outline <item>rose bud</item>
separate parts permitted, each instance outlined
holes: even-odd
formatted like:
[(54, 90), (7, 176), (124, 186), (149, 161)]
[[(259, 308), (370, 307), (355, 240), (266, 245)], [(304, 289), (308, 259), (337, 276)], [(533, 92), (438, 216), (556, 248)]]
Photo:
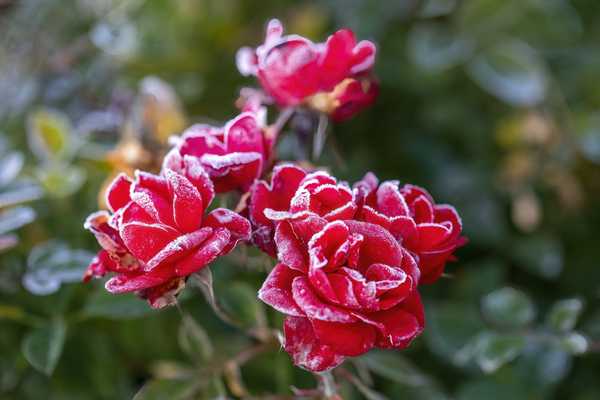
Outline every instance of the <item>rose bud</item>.
[(371, 41), (361, 41), (357, 43), (353, 31), (346, 29), (339, 30), (329, 37), (325, 43), (314, 43), (303, 37), (296, 35), (283, 35), (283, 28), (280, 22), (275, 19), (269, 22), (264, 43), (255, 49), (244, 47), (238, 51), (236, 59), (239, 71), (245, 76), (252, 75), (256, 76), (266, 93), (271, 96), (280, 107), (307, 105), (322, 112), (328, 113), (337, 121), (346, 119), (373, 103), (377, 95), (378, 89), (377, 82), (370, 75), (374, 64), (376, 48)]

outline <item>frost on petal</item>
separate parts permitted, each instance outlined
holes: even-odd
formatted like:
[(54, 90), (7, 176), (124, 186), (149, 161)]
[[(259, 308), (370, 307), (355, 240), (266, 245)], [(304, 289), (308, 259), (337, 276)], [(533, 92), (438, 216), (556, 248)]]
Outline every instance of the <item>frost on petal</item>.
[(133, 255), (145, 262), (149, 260), (154, 256), (169, 243), (177, 238), (177, 232), (168, 226), (160, 224), (147, 224), (139, 222), (129, 222), (120, 227), (120, 234), (126, 246)]
[(139, 171), (136, 175), (136, 180), (131, 187), (131, 199), (140, 207), (153, 219), (153, 222), (158, 222), (169, 225), (173, 225), (173, 216), (169, 193), (166, 181), (160, 177), (155, 176), (151, 174)]
[(349, 312), (343, 308), (325, 303), (321, 300), (313, 290), (308, 279), (305, 277), (301, 276), (294, 279), (292, 283), (292, 292), (294, 300), (299, 307), (310, 319), (316, 319), (325, 321), (346, 323), (355, 322), (356, 318)]
[(103, 277), (107, 272), (115, 269), (116, 265), (115, 261), (111, 258), (106, 250), (101, 250), (92, 260), (88, 266), (82, 278), (83, 282), (89, 282), (92, 278)]
[(387, 181), (381, 184), (376, 192), (377, 200), (377, 207), (378, 211), (389, 217), (404, 216), (409, 214), (408, 206), (399, 191), (397, 182)]
[(377, 346), (383, 348), (395, 348), (399, 349), (407, 347), (413, 339), (419, 335), (424, 329), (424, 314), (423, 307), (418, 292), (415, 290), (411, 296), (397, 306), (391, 309), (370, 314), (367, 316), (379, 329), (377, 342)]
[(344, 357), (336, 353), (328, 346), (320, 343), (315, 336), (312, 325), (307, 318), (299, 317), (286, 317), (284, 324), (284, 348), (290, 355), (295, 365), (312, 372), (322, 372), (333, 368), (344, 362)]
[(305, 316), (304, 312), (297, 306), (292, 296), (292, 283), (295, 277), (300, 276), (299, 272), (288, 267), (283, 264), (279, 263), (275, 267), (270, 273), (259, 291), (258, 296), (262, 301), (271, 306), (278, 311), (291, 316)]
[(173, 171), (167, 170), (165, 174), (170, 192), (172, 197), (172, 211), (174, 222), (181, 232), (191, 232), (197, 230), (201, 224), (205, 206), (200, 193), (194, 185), (184, 176)]
[(222, 254), (230, 242), (231, 234), (229, 230), (224, 228), (221, 228), (214, 230), (213, 234), (202, 243), (202, 245), (197, 248), (194, 253), (179, 261), (175, 265), (175, 274), (178, 276), (187, 276), (203, 268), (216, 259), (220, 255)]
[(376, 52), (376, 48), (375, 44), (369, 41), (363, 40), (356, 45), (353, 50), (353, 56), (351, 72), (354, 74), (358, 74), (371, 69), (373, 66), (375, 59)]
[(336, 221), (326, 225), (322, 230), (315, 234), (310, 240), (308, 244), (309, 262), (311, 269), (319, 269), (328, 266), (335, 267), (343, 262), (348, 253), (349, 247), (349, 230), (345, 223), (341, 221)]
[(289, 222), (284, 221), (277, 224), (275, 235), (275, 241), (277, 245), (278, 255), (278, 259), (283, 263), (290, 267), (299, 271), (306, 271), (308, 268), (308, 256), (304, 247), (295, 234)]
[(175, 239), (166, 245), (151, 259), (146, 263), (145, 270), (150, 270), (164, 263), (171, 263), (186, 256), (193, 250), (204, 242), (209, 237), (213, 234), (213, 229), (209, 227), (203, 227), (202, 229), (185, 235), (179, 236)]
[(428, 223), (425, 223), (417, 225), (417, 229), (419, 237), (419, 245), (420, 249), (430, 249), (437, 246), (450, 237), (451, 231), (448, 227), (440, 224)]
[(174, 148), (165, 156), (162, 167), (162, 174), (166, 176), (166, 171), (170, 170), (178, 173), (184, 176), (194, 185), (201, 195), (204, 207), (207, 208), (215, 197), (214, 186), (198, 157), (189, 155), (181, 155), (177, 148)]
[(206, 217), (204, 222), (204, 226), (216, 228), (225, 228), (229, 230), (230, 234), (230, 241), (223, 251), (223, 253), (229, 252), (240, 240), (245, 241), (250, 240), (251, 229), (250, 222), (239, 214), (227, 209), (219, 208), (210, 212)]
[(118, 231), (109, 225), (110, 215), (105, 211), (98, 211), (88, 216), (84, 224), (84, 228), (90, 230), (95, 235), (96, 239), (102, 248), (112, 254), (123, 253), (127, 251)]
[(227, 123), (225, 127), (225, 144), (228, 152), (250, 153), (254, 152), (260, 154), (264, 152), (262, 128), (259, 125), (255, 114), (248, 112), (244, 112)]
[(360, 256), (360, 265), (369, 265), (375, 263), (381, 263), (394, 266), (400, 266), (402, 259), (402, 254), (401, 247), (394, 238), (388, 231), (377, 225), (363, 222), (353, 221), (345, 221), (349, 228), (350, 232), (359, 234), (364, 237), (364, 241), (361, 247)]
[(172, 269), (165, 265), (148, 272), (144, 272), (124, 273), (117, 275), (106, 282), (105, 288), (109, 292), (115, 294), (137, 291), (160, 285), (173, 278), (174, 276)]
[(369, 315), (370, 318), (383, 326), (377, 341), (377, 346), (383, 348), (404, 348), (408, 346), (412, 340), (422, 332), (422, 327), (415, 316), (408, 312), (400, 308), (395, 308), (382, 311)]
[(114, 179), (106, 190), (106, 202), (110, 209), (113, 212), (125, 206), (130, 200), (130, 189), (132, 182), (127, 175), (121, 173)]
[(237, 51), (236, 56), (236, 65), (239, 71), (243, 76), (256, 75), (257, 71), (257, 64), (258, 60), (254, 50), (248, 47), (242, 47)]

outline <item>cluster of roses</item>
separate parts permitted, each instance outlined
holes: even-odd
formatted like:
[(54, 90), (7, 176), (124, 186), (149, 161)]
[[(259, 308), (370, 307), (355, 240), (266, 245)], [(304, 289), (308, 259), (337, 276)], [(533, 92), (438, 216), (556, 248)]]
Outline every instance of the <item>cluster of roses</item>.
[[(279, 260), (259, 291), (259, 299), (286, 315), (284, 327), (285, 350), (291, 354), (295, 364), (311, 371), (325, 371), (341, 363), (345, 357), (361, 355), (373, 348), (403, 348), (424, 329), (424, 315), (417, 285), (436, 281), (456, 248), (464, 243), (460, 218), (452, 206), (437, 205), (425, 189), (392, 181), (380, 182), (371, 172), (351, 187), (322, 171), (309, 171), (291, 164), (275, 164), (274, 147), (278, 133), (266, 124), (262, 101), (272, 99), (281, 107), (307, 106), (329, 114), (334, 121), (347, 118), (374, 101), (378, 87), (370, 73), (374, 62), (375, 48), (371, 42), (356, 42), (351, 31), (341, 30), (319, 45), (297, 36), (283, 36), (279, 21), (270, 21), (265, 43), (255, 50), (241, 49), (237, 56), (240, 72), (257, 75), (265, 94), (246, 102), (241, 114), (222, 127), (194, 125), (177, 138), (158, 175), (138, 171), (133, 179), (120, 174), (109, 187), (106, 195), (109, 211), (99, 211), (88, 217), (85, 226), (93, 232), (102, 248), (87, 270), (85, 280), (114, 273), (105, 286), (110, 293), (135, 292), (156, 309), (173, 303), (189, 276), (233, 249), (239, 241), (251, 244)], [(216, 193), (242, 192), (245, 206), (238, 213), (222, 207), (206, 212)]]

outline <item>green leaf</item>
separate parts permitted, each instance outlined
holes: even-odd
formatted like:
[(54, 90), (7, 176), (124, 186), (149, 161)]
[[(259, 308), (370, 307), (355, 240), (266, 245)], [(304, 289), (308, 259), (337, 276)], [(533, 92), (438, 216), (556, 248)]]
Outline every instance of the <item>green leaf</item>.
[(28, 116), (28, 135), (29, 145), (33, 153), (41, 159), (45, 161), (63, 159), (69, 155), (71, 150), (71, 123), (66, 115), (58, 111), (46, 109), (39, 109)]
[(189, 315), (184, 315), (180, 327), (178, 337), (181, 348), (192, 360), (197, 361), (206, 362), (212, 358), (214, 351), (210, 338), (204, 329)]
[(425, 338), (431, 350), (449, 361), (458, 365), (462, 365), (455, 357), (456, 353), (462, 348), (479, 332), (485, 327), (483, 322), (477, 309), (471, 303), (449, 302), (445, 302), (438, 304), (431, 304), (427, 306), (426, 313), (428, 317), (428, 326), (425, 332)]
[(167, 399), (174, 400), (182, 400), (193, 399), (194, 395), (197, 391), (197, 383), (192, 381), (169, 380), (163, 379), (156, 379), (148, 382), (137, 392), (133, 398), (133, 400), (163, 400)]
[(225, 285), (219, 292), (219, 298), (224, 310), (233, 320), (244, 328), (262, 327), (266, 326), (266, 317), (263, 303), (258, 300), (256, 290), (244, 282), (238, 281)]
[(526, 341), (524, 336), (515, 334), (505, 334), (490, 332), (483, 332), (474, 339), (463, 352), (470, 353), (482, 370), (486, 373), (493, 373), (505, 364), (515, 359), (521, 352), (524, 348)]
[(577, 332), (571, 332), (560, 338), (560, 344), (563, 349), (569, 353), (575, 355), (579, 355), (584, 353), (589, 349), (589, 344), (588, 339), (584, 336)]
[(227, 392), (226, 388), (221, 378), (217, 377), (210, 379), (208, 383), (203, 387), (202, 394), (202, 399), (211, 400), (224, 400), (228, 399)]
[(46, 295), (57, 292), (63, 283), (76, 282), (81, 281), (82, 277), (94, 254), (83, 250), (72, 250), (63, 242), (52, 240), (35, 246), (30, 252), (27, 261), (27, 270), (23, 277), (23, 285), (30, 292), (37, 295)]
[(535, 317), (535, 310), (530, 298), (523, 293), (511, 287), (505, 287), (489, 294), (482, 299), (482, 311), (484, 318), (495, 325), (502, 327), (515, 328), (522, 327), (530, 323)]
[(431, 380), (425, 375), (407, 359), (398, 353), (394, 352), (376, 350), (370, 352), (362, 357), (369, 369), (374, 373), (392, 381), (411, 386), (420, 386), (425, 385)]
[(525, 389), (517, 385), (496, 382), (489, 379), (482, 379), (480, 380), (468, 382), (462, 385), (458, 391), (456, 398), (458, 400), (508, 400), (525, 400), (530, 399)]
[(34, 368), (47, 375), (50, 376), (54, 370), (60, 358), (63, 348), (66, 336), (66, 325), (62, 319), (58, 318), (46, 326), (31, 331), (25, 338), (22, 345), (22, 350), (26, 359)]
[(463, 61), (469, 56), (472, 49), (472, 43), (464, 38), (437, 25), (432, 24), (430, 25), (419, 25), (412, 31), (409, 37), (410, 53), (413, 60), (418, 66), (426, 70), (433, 71), (440, 71), (451, 67)]
[(0, 208), (3, 208), (31, 201), (38, 199), (42, 196), (43, 192), (39, 186), (29, 181), (17, 181), (5, 188), (0, 193)]
[(468, 71), (473, 80), (479, 84), (483, 89), (502, 100), (510, 104), (520, 106), (531, 106), (539, 103), (545, 98), (547, 87), (547, 79), (544, 66), (533, 49), (523, 42), (513, 41), (498, 44), (486, 50), (477, 56), (469, 63)]
[(129, 293), (116, 295), (111, 294), (102, 288), (96, 291), (89, 298), (82, 311), (82, 315), (86, 317), (97, 317), (117, 320), (132, 319), (139, 318), (152, 312), (153, 310), (147, 303), (133, 294)]
[(546, 322), (548, 326), (557, 331), (564, 332), (570, 331), (574, 328), (583, 309), (583, 302), (577, 298), (570, 299), (567, 299), (556, 302), (552, 307), (547, 316)]
[(76, 192), (82, 186), (86, 179), (86, 173), (84, 169), (79, 167), (63, 164), (57, 164), (50, 167), (46, 166), (42, 168), (37, 169), (36, 175), (46, 192), (55, 197), (61, 198), (66, 197)]
[(0, 235), (8, 233), (21, 227), (28, 224), (34, 220), (36, 216), (35, 211), (29, 207), (22, 206), (13, 208), (0, 212)]
[(563, 249), (560, 241), (553, 236), (541, 235), (542, 236), (524, 237), (520, 237), (512, 243), (512, 250), (515, 260), (521, 268), (537, 276), (547, 279), (556, 279), (562, 271), (564, 262)]
[(6, 155), (0, 155), (0, 187), (6, 186), (14, 180), (22, 169), (24, 162), (24, 158), (22, 153), (18, 152), (12, 152)]

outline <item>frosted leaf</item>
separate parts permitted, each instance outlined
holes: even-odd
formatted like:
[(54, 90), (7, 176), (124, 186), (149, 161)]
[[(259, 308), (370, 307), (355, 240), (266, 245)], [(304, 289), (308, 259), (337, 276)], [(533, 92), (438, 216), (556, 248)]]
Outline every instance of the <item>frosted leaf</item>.
[(23, 284), (26, 289), (33, 294), (38, 295), (47, 295), (58, 291), (63, 283), (67, 283), (80, 281), (94, 254), (83, 250), (72, 250), (64, 243), (57, 241), (49, 241), (36, 246), (32, 250), (29, 255), (27, 262), (27, 270), (23, 278)]

